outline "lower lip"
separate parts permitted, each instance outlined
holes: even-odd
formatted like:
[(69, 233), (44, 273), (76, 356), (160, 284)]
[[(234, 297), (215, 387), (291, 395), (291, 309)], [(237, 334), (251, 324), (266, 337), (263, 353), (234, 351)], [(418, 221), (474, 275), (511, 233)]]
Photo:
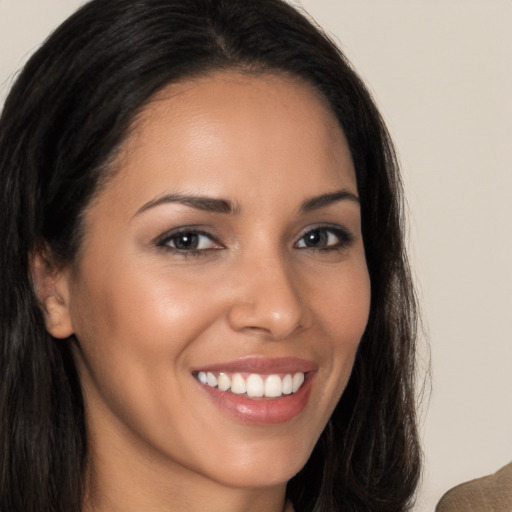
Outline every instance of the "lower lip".
[(292, 419), (303, 411), (307, 404), (310, 396), (314, 374), (309, 374), (304, 382), (297, 392), (289, 395), (283, 395), (277, 398), (249, 398), (246, 394), (241, 395), (233, 393), (229, 391), (221, 391), (212, 387), (198, 383), (212, 401), (221, 409), (237, 419), (245, 422), (259, 425), (276, 424), (282, 423)]

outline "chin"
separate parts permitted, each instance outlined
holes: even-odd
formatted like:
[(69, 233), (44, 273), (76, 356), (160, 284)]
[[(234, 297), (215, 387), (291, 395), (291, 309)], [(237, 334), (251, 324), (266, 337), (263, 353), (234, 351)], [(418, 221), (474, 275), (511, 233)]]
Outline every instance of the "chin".
[(242, 488), (260, 488), (284, 485), (300, 471), (307, 462), (314, 447), (314, 443), (305, 439), (297, 440), (288, 439), (279, 443), (274, 440), (264, 446), (262, 442), (258, 443), (259, 446), (241, 446), (228, 448), (225, 455), (214, 470), (215, 478), (218, 482), (231, 487)]
[(229, 487), (244, 489), (251, 488), (269, 488), (284, 485), (300, 471), (307, 461), (307, 459), (298, 463), (293, 465), (287, 464), (283, 467), (279, 464), (276, 465), (276, 460), (270, 457), (262, 467), (246, 467), (237, 469), (231, 472), (225, 473), (221, 478), (217, 478), (218, 482)]

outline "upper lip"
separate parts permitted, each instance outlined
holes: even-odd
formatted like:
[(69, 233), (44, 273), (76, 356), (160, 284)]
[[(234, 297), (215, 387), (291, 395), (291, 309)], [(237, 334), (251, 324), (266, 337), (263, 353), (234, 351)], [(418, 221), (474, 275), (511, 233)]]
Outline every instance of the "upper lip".
[(193, 369), (193, 372), (206, 371), (216, 372), (245, 373), (275, 374), (282, 373), (293, 373), (300, 372), (305, 373), (317, 370), (317, 365), (312, 361), (294, 357), (269, 358), (263, 357), (248, 356), (239, 359), (220, 363), (209, 364), (199, 367)]

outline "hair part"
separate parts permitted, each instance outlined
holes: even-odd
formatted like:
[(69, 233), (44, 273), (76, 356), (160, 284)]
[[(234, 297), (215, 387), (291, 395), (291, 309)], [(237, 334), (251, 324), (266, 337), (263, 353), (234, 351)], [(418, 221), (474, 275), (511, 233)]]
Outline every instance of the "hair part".
[(335, 44), (312, 22), (282, 0), (92, 0), (62, 24), (28, 62), (8, 95), (0, 121), (0, 208), (4, 217), (0, 230), (4, 246), (0, 252), (0, 282), (6, 291), (0, 299), (0, 509), (31, 512), (81, 510), (87, 449), (83, 396), (69, 345), (76, 340), (56, 340), (45, 329), (44, 316), (33, 289), (28, 259), (34, 250), (45, 246), (56, 264), (68, 264), (75, 259), (81, 243), (84, 211), (115, 169), (113, 163), (139, 112), (167, 84), (223, 70), (287, 74), (310, 83), (326, 100), (345, 133), (354, 162), (361, 202), (362, 229), (372, 294), (370, 316), (347, 387), (305, 468), (289, 482), (288, 493), (298, 512), (344, 510), (400, 511), (409, 509), (419, 476), (420, 460), (414, 394), (416, 303), (404, 246), (402, 192), (395, 154), (388, 133), (369, 93)]

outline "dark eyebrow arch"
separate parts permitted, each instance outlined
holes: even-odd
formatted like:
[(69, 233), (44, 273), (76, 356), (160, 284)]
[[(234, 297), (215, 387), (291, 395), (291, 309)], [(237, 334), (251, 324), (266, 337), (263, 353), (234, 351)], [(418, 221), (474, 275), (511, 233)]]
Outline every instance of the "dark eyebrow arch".
[(348, 200), (361, 204), (358, 196), (347, 190), (343, 189), (336, 192), (332, 193), (323, 194), (319, 196), (314, 197), (305, 201), (300, 207), (300, 211), (304, 213), (313, 211), (314, 210), (327, 207), (336, 202), (344, 200)]
[(167, 194), (156, 198), (148, 202), (138, 209), (135, 215), (138, 215), (143, 212), (163, 204), (177, 203), (200, 210), (216, 213), (229, 214), (236, 214), (239, 210), (238, 206), (234, 203), (225, 199), (215, 198), (185, 194), (177, 194)]

